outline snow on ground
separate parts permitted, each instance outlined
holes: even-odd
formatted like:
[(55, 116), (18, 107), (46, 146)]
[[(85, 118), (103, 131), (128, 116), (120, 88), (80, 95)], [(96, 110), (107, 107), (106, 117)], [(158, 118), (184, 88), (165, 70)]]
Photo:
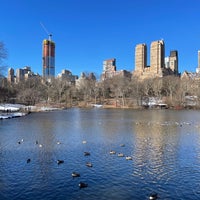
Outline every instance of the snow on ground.
[(0, 104), (0, 111), (5, 111), (14, 112), (19, 111), (20, 108), (24, 108), (25, 106), (26, 105), (16, 104)]

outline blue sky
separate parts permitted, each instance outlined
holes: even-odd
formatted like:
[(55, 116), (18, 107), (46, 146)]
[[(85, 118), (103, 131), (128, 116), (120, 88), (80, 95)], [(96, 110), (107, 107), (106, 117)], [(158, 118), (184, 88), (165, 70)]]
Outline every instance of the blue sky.
[(52, 39), (56, 44), (56, 74), (60, 73), (62, 69), (69, 69), (73, 74), (78, 75), (82, 72), (94, 72), (98, 77), (102, 72), (103, 59), (116, 58), (117, 70), (124, 69), (130, 71), (134, 71), (134, 61), (135, 45), (142, 43), (146, 43), (148, 47), (148, 61), (150, 56), (150, 45), (152, 41), (164, 39), (165, 45), (165, 56), (169, 56), (170, 50), (178, 50), (179, 56), (179, 71), (195, 71), (197, 64), (197, 52), (200, 48), (200, 0), (169, 0), (165, 1), (159, 0), (0, 0), (0, 41), (4, 42), (9, 54), (6, 63), (8, 67), (19, 68), (26, 66), (31, 66), (32, 71), (36, 73), (42, 74), (42, 40), (49, 37), (40, 24), (42, 22), (48, 31), (53, 35)]

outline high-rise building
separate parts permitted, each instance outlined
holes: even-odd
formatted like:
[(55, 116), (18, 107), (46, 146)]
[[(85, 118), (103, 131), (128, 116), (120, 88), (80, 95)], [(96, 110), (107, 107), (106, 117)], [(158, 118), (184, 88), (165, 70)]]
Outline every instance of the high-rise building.
[(172, 51), (170, 51), (169, 62), (169, 68), (173, 71), (175, 75), (178, 75), (178, 51), (174, 50)]
[(43, 41), (43, 58), (42, 56), (43, 62), (43, 77), (47, 78), (51, 78), (55, 77), (55, 43), (50, 39), (46, 39), (44, 40)]
[(138, 44), (135, 49), (135, 70), (132, 75), (134, 75), (141, 78), (142, 79), (149, 78), (164, 77), (162, 76), (173, 75), (178, 76), (180, 75), (178, 71), (178, 51), (174, 50), (170, 52), (170, 56), (169, 57), (165, 57), (165, 45), (163, 40), (157, 40), (159, 41), (154, 41), (151, 43), (150, 54), (150, 66), (147, 65), (147, 48), (145, 44)]
[(145, 68), (146, 66), (147, 68), (147, 48), (146, 44), (138, 44), (135, 48), (135, 70), (138, 71), (143, 72)]
[(9, 68), (8, 71), (8, 75), (7, 79), (10, 83), (14, 83), (15, 79), (14, 70), (13, 68)]
[(151, 43), (150, 61), (151, 71), (152, 73), (157, 74), (161, 74), (162, 72), (162, 68), (164, 68), (165, 64), (165, 50), (164, 41), (162, 40), (157, 40), (159, 41), (155, 41)]
[(104, 61), (103, 62), (103, 71), (101, 79), (104, 80), (108, 78), (111, 78), (115, 75), (116, 71), (116, 59), (114, 58), (110, 59), (108, 59)]
[(22, 69), (17, 69), (16, 72), (16, 82), (18, 83), (22, 81), (24, 81), (24, 70)]

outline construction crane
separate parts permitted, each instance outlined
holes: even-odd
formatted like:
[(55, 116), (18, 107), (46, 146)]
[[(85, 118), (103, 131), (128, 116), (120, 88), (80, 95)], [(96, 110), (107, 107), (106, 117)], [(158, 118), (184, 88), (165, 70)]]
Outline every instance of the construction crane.
[(40, 22), (41, 25), (44, 30), (47, 34), (49, 38), (49, 41), (51, 41), (52, 33), (51, 35), (43, 24), (44, 23)]

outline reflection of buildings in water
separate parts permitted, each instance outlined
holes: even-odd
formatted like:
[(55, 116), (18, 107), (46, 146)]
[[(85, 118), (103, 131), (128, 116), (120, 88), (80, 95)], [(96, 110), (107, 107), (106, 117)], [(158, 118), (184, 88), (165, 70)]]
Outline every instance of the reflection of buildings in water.
[(175, 159), (174, 156), (174, 152), (177, 151), (177, 146), (179, 139), (176, 134), (178, 126), (174, 122), (170, 121), (168, 114), (163, 111), (150, 111), (145, 118), (140, 121), (138, 121), (134, 124), (135, 142), (135, 149), (134, 154), (136, 165), (141, 166), (142, 172), (143, 174), (145, 168), (145, 173), (151, 174), (155, 178), (159, 178), (159, 174), (164, 173), (166, 165), (170, 162)]

